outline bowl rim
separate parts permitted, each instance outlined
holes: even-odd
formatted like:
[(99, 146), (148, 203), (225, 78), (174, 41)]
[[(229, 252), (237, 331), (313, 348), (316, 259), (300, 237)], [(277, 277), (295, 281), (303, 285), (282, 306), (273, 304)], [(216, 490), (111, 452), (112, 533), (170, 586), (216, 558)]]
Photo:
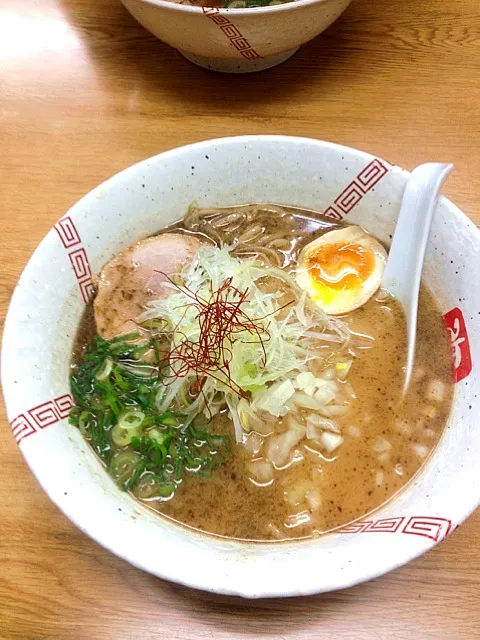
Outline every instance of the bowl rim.
[[(319, 4), (327, 4), (333, 0), (291, 0), (287, 3), (270, 6), (244, 8), (204, 7), (207, 9), (219, 9), (211, 15), (231, 15), (236, 16), (243, 15), (247, 16), (258, 15), (291, 11), (298, 7)], [(134, 0), (142, 4), (146, 4), (165, 9), (171, 9), (183, 12), (201, 15), (208, 17), (209, 13), (199, 6), (181, 4), (172, 0)], [(352, 0), (348, 0), (348, 4), (351, 4)]]
[[(130, 554), (127, 549), (115, 549), (107, 536), (93, 533), (72, 507), (70, 503), (66, 503), (59, 494), (53, 496), (48, 484), (37, 470), (34, 458), (21, 445), (20, 449), (30, 469), (49, 498), (73, 524), (103, 547), (138, 568), (164, 579), (195, 588), (227, 595), (234, 595), (244, 597), (285, 597), (295, 595), (310, 595), (348, 587), (379, 577), (415, 559), (438, 544), (440, 540), (426, 542), (424, 546), (409, 550), (407, 558), (394, 556), (390, 561), (355, 579), (333, 584), (328, 583), (323, 587), (316, 586), (300, 592), (288, 592), (277, 590), (273, 587), (267, 592), (248, 591), (242, 584), (238, 585), (224, 586), (220, 589), (210, 587), (208, 577), (192, 575), (186, 580), (166, 571), (162, 572), (152, 568)], [(171, 157), (194, 150), (225, 144), (252, 144), (264, 142), (325, 145), (339, 151), (344, 150), (358, 157), (369, 159), (376, 156), (358, 149), (329, 141), (297, 136), (252, 134), (254, 135), (231, 136), (205, 140), (169, 149), (131, 165), (113, 175), (95, 187), (74, 203), (67, 213), (76, 212), (88, 203), (95, 193), (109, 185), (115, 188), (125, 175), (148, 164), (161, 159), (167, 161)], [(480, 229), (451, 201), (442, 196), (442, 201), (447, 204), (449, 213), (468, 228), (468, 233), (480, 248)], [(455, 522), (460, 525), (480, 505), (480, 494), (475, 498), (472, 491), (472, 499), (469, 506)], [(4, 330), (2, 341), (1, 368), (2, 376), (7, 373), (8, 365), (3, 347), (6, 335)], [(296, 547), (300, 541), (278, 543), (279, 548)], [(411, 172), (397, 167), (403, 178), (407, 180)], [(45, 238), (43, 238), (28, 261), (22, 273), (35, 254), (41, 247)], [(13, 311), (11, 302), (8, 310), (5, 327), (9, 326), (8, 317)], [(268, 543), (259, 542), (255, 546), (272, 546)], [(4, 389), (5, 404), (8, 412), (8, 399)], [(203, 538), (212, 538), (207, 534), (201, 534)], [(246, 543), (235, 541), (241, 546)]]

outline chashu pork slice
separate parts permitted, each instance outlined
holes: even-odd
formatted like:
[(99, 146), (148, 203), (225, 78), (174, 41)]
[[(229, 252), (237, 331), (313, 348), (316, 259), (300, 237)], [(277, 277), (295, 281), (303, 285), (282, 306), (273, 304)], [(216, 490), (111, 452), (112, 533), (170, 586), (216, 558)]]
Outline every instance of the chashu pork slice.
[(168, 296), (172, 290), (162, 285), (192, 260), (201, 244), (196, 238), (176, 233), (167, 233), (142, 240), (117, 254), (103, 267), (98, 280), (98, 292), (94, 302), (94, 313), (98, 333), (105, 339), (110, 339), (119, 335), (131, 333), (138, 331), (138, 326), (134, 321), (146, 308), (149, 301)]

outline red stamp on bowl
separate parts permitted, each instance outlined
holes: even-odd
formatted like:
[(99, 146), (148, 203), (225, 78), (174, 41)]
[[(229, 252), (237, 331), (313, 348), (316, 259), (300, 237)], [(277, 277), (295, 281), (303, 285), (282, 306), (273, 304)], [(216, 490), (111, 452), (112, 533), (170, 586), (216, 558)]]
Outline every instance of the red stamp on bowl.
[(468, 336), (464, 317), (462, 311), (458, 308), (454, 308), (445, 314), (443, 317), (445, 324), (449, 330), (454, 361), (454, 378), (455, 382), (459, 382), (469, 375), (472, 369), (472, 363)]

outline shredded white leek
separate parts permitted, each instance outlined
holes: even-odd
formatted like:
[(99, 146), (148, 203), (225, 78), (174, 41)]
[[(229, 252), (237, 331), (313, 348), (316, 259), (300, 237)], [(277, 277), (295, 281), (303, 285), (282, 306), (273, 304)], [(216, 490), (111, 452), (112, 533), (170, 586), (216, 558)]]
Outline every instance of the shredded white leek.
[[(216, 372), (205, 371), (201, 392), (192, 403), (186, 403), (187, 392), (197, 382), (198, 370), (185, 371), (181, 358), (170, 362), (170, 371), (166, 373), (173, 380), (156, 400), (160, 412), (165, 411), (174, 403), (192, 419), (202, 411), (208, 414), (211, 404), (215, 411), (219, 410), (218, 396), (223, 397), (223, 405), (227, 404), (234, 424), (237, 443), (242, 440), (244, 428), (238, 406), (242, 394), (252, 393), (250, 412), (263, 411), (275, 416), (283, 416), (288, 410), (288, 401), (294, 396), (299, 374), (307, 374), (307, 365), (312, 356), (312, 340), (342, 344), (348, 340), (349, 332), (336, 320), (331, 320), (315, 305), (309, 305), (307, 298), (290, 275), (278, 268), (264, 268), (252, 260), (240, 260), (232, 255), (228, 247), (220, 248), (205, 245), (200, 248), (194, 259), (181, 274), (182, 285), (173, 287), (169, 282), (167, 286), (173, 291), (169, 296), (151, 302), (147, 311), (140, 316), (139, 322), (161, 318), (165, 333), (170, 338), (171, 348), (181, 353), (184, 345), (198, 342), (202, 332), (197, 307), (191, 293), (208, 303), (227, 280), (231, 278), (231, 301), (240, 300), (240, 293), (247, 292), (240, 308), (259, 328), (260, 336), (251, 331), (240, 329), (223, 345), (224, 351), (229, 354), (228, 371), (222, 370), (221, 361)], [(281, 285), (279, 293), (265, 293), (257, 282), (268, 275), (285, 283), (292, 292), (295, 300), (291, 307), (282, 310), (281, 298), (285, 287)], [(320, 357), (317, 351), (313, 357)]]

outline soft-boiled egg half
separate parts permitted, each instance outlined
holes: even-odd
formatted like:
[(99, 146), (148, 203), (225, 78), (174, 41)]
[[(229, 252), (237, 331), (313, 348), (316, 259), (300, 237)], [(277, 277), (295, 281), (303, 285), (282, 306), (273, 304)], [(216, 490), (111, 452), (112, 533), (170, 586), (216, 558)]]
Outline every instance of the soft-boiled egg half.
[(371, 235), (359, 226), (347, 226), (326, 233), (304, 247), (299, 256), (296, 277), (298, 283), (325, 312), (332, 315), (337, 315), (349, 312), (363, 305), (380, 287), (382, 280), (387, 257), (387, 253), (383, 246)]

